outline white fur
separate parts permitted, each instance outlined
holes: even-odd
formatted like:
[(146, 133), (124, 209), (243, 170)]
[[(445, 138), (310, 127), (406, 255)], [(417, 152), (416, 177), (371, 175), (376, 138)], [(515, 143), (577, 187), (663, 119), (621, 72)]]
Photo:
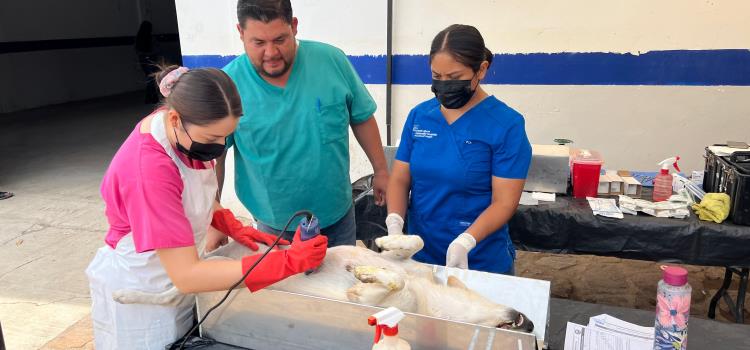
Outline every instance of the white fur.
[[(436, 283), (430, 267), (412, 260), (412, 256), (424, 246), (420, 237), (409, 235), (395, 235), (378, 238), (375, 243), (384, 251), (380, 254), (365, 248), (350, 246), (329, 247), (324, 261), (314, 273), (291, 276), (269, 287), (271, 289), (383, 307), (395, 306), (403, 311), (481, 325), (531, 331), (534, 325), (515, 309), (495, 303), (467, 288), (456, 277), (449, 277), (447, 285)], [(128, 290), (118, 291), (113, 296), (118, 302), (168, 305), (177, 303), (182, 296), (174, 289), (158, 294)], [(209, 254), (207, 258), (224, 258), (239, 259), (254, 252), (236, 243), (231, 243)], [(261, 251), (267, 248), (261, 245)]]

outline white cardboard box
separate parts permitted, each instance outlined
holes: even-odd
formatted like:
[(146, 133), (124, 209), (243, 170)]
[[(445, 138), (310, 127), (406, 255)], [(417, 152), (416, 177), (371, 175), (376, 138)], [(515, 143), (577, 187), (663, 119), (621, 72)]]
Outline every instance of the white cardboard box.
[(600, 174), (598, 189), (597, 193), (599, 194), (597, 195), (609, 195), (611, 190), (611, 181), (609, 176), (605, 174), (601, 175)]
[(633, 198), (640, 198), (642, 194), (642, 186), (640, 182), (633, 177), (627, 176), (622, 178), (624, 182), (624, 194)]
[(609, 170), (606, 173), (610, 180), (610, 195), (619, 195), (624, 193), (624, 182), (623, 178), (618, 175), (617, 171)]

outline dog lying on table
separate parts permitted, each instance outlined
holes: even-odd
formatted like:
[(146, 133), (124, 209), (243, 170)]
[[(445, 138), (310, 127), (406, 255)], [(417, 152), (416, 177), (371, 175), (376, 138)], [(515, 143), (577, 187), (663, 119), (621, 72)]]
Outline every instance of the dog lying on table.
[[(522, 313), (510, 307), (495, 303), (468, 288), (457, 278), (449, 276), (446, 286), (437, 282), (429, 265), (414, 261), (411, 257), (425, 245), (421, 238), (415, 235), (398, 235), (377, 238), (375, 244), (384, 251), (378, 253), (362, 247), (350, 246), (340, 246), (329, 248), (322, 264), (314, 273), (291, 276), (268, 287), (270, 289), (382, 307), (396, 307), (403, 311), (472, 324), (529, 332), (533, 331), (533, 323)], [(132, 290), (122, 290), (114, 293), (113, 298), (120, 303), (134, 303), (168, 305), (177, 303), (183, 295), (175, 288), (162, 293), (149, 293)], [(254, 252), (234, 241), (206, 255), (206, 259), (239, 259)], [(259, 243), (260, 253), (268, 248)]]

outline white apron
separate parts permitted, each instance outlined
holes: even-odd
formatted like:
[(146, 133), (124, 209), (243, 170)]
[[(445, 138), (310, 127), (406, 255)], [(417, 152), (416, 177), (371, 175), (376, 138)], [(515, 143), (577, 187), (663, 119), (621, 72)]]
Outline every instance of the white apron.
[[(154, 251), (141, 253), (136, 253), (132, 234), (127, 234), (117, 243), (116, 250), (106, 245), (99, 249), (95, 257), (86, 270), (89, 279), (92, 302), (92, 316), (96, 350), (121, 349), (164, 349), (166, 345), (174, 342), (190, 329), (193, 323), (193, 313), (194, 297), (184, 297), (178, 307), (132, 304), (126, 305), (117, 303), (112, 297), (113, 292), (122, 289), (132, 289), (148, 292), (159, 293), (170, 289), (173, 285)], [(182, 194), (185, 213), (193, 229), (196, 247), (204, 238), (212, 219), (212, 207), (217, 190), (217, 180), (213, 169), (191, 169), (178, 158), (173, 148), (168, 141), (164, 125), (164, 112), (156, 113), (151, 122), (151, 135), (161, 144), (177, 166), (184, 184), (184, 189)]]

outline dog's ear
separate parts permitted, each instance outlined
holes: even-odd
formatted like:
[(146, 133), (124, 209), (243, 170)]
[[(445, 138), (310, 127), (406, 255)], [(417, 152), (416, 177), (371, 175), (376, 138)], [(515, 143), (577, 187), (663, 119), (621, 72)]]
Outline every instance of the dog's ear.
[(447, 285), (450, 287), (454, 287), (466, 290), (468, 290), (468, 289), (465, 284), (456, 277), (454, 276), (449, 276), (447, 280)]

